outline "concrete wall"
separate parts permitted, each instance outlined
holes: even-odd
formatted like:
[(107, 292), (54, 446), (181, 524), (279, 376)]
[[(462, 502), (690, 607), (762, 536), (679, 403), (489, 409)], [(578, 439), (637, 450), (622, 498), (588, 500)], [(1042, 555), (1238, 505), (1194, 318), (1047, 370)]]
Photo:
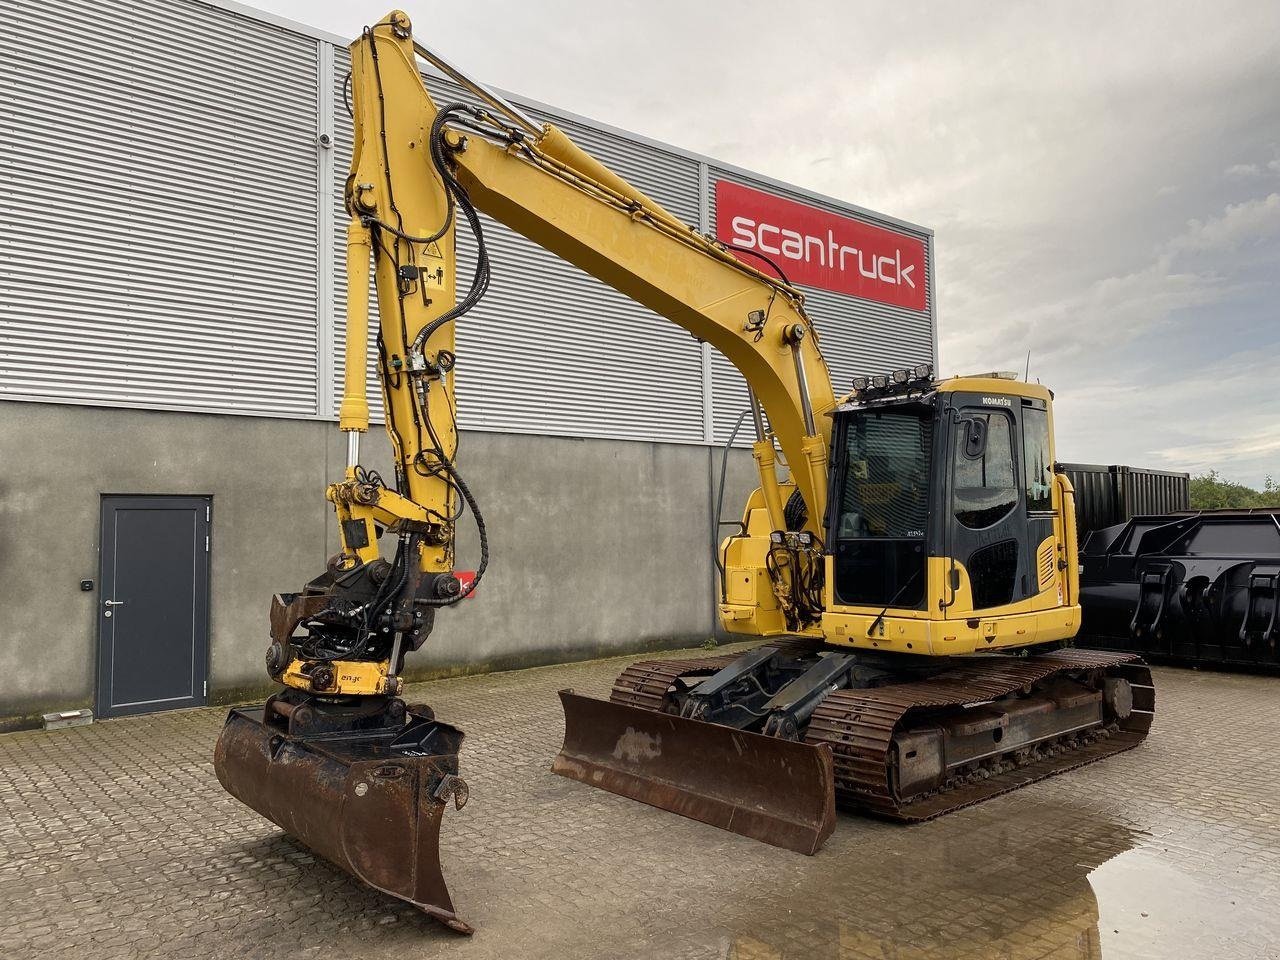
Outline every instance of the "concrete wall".
[[(99, 514), (101, 493), (212, 495), (210, 694), (214, 701), (248, 697), (266, 689), (267, 610), (271, 592), (299, 589), (336, 549), (336, 530), (323, 488), (341, 471), (344, 443), (334, 424), (316, 421), (137, 411), (0, 401), (0, 726), (53, 709), (93, 705), (99, 591), (80, 592), (80, 579), (98, 580)], [(427, 646), (409, 659), (409, 675), (482, 670), (701, 642), (714, 633), (714, 580), (709, 548), (714, 470), (719, 470), (721, 451), (702, 446), (471, 432), (463, 434), (458, 462), (485, 514), (492, 546), (491, 568), (476, 598), (441, 614)], [(733, 451), (724, 516), (737, 517), (752, 477), (746, 452)], [(365, 442), (365, 463), (390, 475), (386, 437), (376, 429)], [(458, 566), (474, 567), (476, 555), (473, 531), (465, 520)]]

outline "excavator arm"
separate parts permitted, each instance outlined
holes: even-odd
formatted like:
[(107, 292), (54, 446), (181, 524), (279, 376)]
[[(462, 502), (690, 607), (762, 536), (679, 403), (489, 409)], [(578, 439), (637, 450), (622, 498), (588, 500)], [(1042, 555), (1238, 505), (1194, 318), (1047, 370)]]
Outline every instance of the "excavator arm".
[[(576, 146), (559, 128), (539, 124), (413, 40), (407, 16), (396, 11), (351, 45), (354, 151), (346, 193), (349, 222), (347, 356), (341, 427), (352, 438), (368, 429), (365, 353), (369, 320), (363, 282), (372, 252), (379, 307), (379, 370), (397, 469), (396, 490), (368, 485), (358, 460), (359, 444), (349, 440), (347, 477), (328, 491), (338, 510), (344, 546), (337, 562), (353, 568), (381, 561), (373, 530), (422, 528), (417, 562), (445, 603), (466, 595), (450, 581), (458, 503), (469, 498), (452, 458), (457, 442), (453, 385), (453, 324), (481, 295), (489, 270), (477, 211), (487, 214), (720, 350), (741, 371), (750, 389), (758, 436), (753, 449), (761, 480), (757, 502), (770, 530), (785, 531), (784, 504), (793, 487), (805, 504), (807, 536), (791, 544), (797, 559), (767, 565), (768, 537), (759, 538), (749, 561), (745, 543), (732, 544), (737, 562), (773, 572), (763, 611), (752, 604), (723, 604), (724, 618), (742, 632), (771, 633), (815, 623), (817, 610), (799, 608), (789, 574), (794, 568), (821, 569), (816, 549), (826, 499), (830, 417), (835, 404), (830, 377), (800, 291), (771, 273), (770, 264), (748, 265), (720, 243), (698, 233)], [(418, 56), (454, 75), (481, 100), (482, 106), (436, 105), (423, 85)], [(480, 262), (471, 278), (457, 278), (452, 229), (462, 222), (477, 234)], [(778, 449), (792, 473), (787, 483), (778, 480)]]
[[(351, 45), (352, 164), (344, 195), (348, 213), (346, 350), (339, 427), (348, 436), (345, 472), (326, 492), (336, 512), (341, 549), (303, 590), (273, 597), (267, 668), (283, 687), (260, 708), (232, 710), (215, 750), (215, 771), (229, 792), (368, 884), (412, 903), (457, 931), (471, 931), (454, 910), (440, 869), (438, 837), (447, 803), (464, 804), (468, 788), (458, 775), (462, 732), (401, 699), (404, 656), (425, 643), (438, 610), (473, 593), (489, 562), (483, 515), (457, 464), (454, 325), (484, 295), (489, 267), (480, 213), (487, 214), (719, 349), (743, 374), (751, 390), (761, 486), (748, 505), (744, 534), (726, 540), (722, 619), (731, 630), (761, 634), (818, 628), (822, 566), (820, 529), (827, 495), (827, 457), (835, 397), (800, 291), (692, 229), (578, 148), (556, 126), (541, 126), (413, 41), (407, 16), (395, 11)], [(361, 438), (370, 428), (367, 361), (371, 334), (395, 476), (383, 478), (360, 463)], [(423, 85), (419, 55), (454, 77), (484, 105), (435, 104)], [(481, 558), (472, 576), (456, 570), (457, 527), (469, 514), (477, 526)], [(454, 231), (461, 224), (475, 235), (478, 258), (468, 276), (459, 276)], [(369, 308), (371, 279), (378, 300), (376, 328)], [(792, 476), (778, 480), (779, 448)], [(787, 751), (767, 751), (786, 767)], [(808, 762), (812, 752), (799, 750), (794, 762)]]

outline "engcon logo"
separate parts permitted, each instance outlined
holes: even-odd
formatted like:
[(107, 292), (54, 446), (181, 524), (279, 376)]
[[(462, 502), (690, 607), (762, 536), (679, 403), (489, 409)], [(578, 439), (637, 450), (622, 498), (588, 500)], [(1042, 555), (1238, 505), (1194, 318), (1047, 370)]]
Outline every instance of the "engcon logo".
[[(762, 192), (723, 179), (716, 184), (716, 232), (722, 242), (767, 256), (794, 282), (921, 311), (926, 310), (925, 244), (921, 239)], [(745, 263), (767, 270), (756, 257), (738, 254)]]

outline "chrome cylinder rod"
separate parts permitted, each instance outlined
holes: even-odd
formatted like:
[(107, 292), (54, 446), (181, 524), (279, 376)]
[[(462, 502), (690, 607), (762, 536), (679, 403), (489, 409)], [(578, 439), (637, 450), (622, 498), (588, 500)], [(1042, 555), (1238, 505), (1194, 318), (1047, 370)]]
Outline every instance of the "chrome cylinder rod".
[(793, 356), (798, 384), (804, 422), (807, 435), (813, 437), (816, 433), (816, 428), (807, 380), (804, 362), (799, 341), (792, 343)]
[(766, 432), (764, 420), (760, 404), (752, 389), (748, 388), (748, 397), (757, 441), (766, 439)]
[(415, 52), (421, 57), (490, 106), (517, 124), (534, 137), (540, 136), (543, 128), (516, 106), (484, 85), (470, 78), (446, 59), (415, 40), (413, 44)]

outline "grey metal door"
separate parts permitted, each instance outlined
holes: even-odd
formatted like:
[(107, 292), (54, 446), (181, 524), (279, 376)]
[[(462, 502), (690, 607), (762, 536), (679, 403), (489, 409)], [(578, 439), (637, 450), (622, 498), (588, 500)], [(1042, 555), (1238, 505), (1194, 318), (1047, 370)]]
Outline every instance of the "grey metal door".
[(96, 712), (99, 717), (113, 717), (206, 704), (207, 698), (208, 630), (208, 569), (211, 502), (207, 497), (105, 495), (102, 499), (98, 674)]

